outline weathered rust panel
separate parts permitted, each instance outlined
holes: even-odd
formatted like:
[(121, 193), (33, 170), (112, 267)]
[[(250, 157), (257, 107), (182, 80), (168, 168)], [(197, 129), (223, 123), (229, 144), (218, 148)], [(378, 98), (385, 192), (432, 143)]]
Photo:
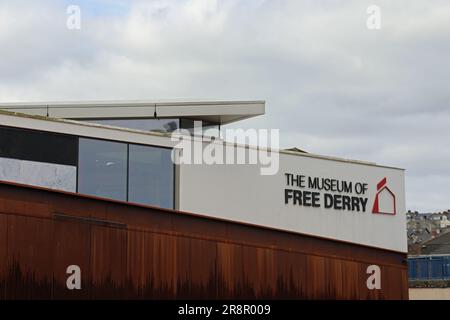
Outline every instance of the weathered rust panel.
[[(168, 211), (144, 208), (137, 206), (131, 206), (128, 204), (121, 204), (117, 203), (113, 205), (107, 205), (102, 201), (96, 201), (99, 203), (103, 204), (105, 215), (104, 219), (126, 224), (127, 224), (129, 229), (134, 230), (141, 230), (159, 232), (163, 230), (170, 231), (172, 227), (172, 220)], [(143, 213), (147, 211), (147, 214)]]
[(0, 271), (0, 299), (5, 299), (6, 289), (6, 284), (8, 271), (8, 267), (6, 263), (8, 256), (8, 234), (7, 229), (8, 225), (7, 223), (8, 215), (0, 215)]
[[(90, 286), (91, 281), (90, 268), (90, 264), (91, 228), (89, 224), (72, 221), (55, 219), (54, 224), (54, 245), (53, 250), (54, 254), (53, 265), (53, 298), (58, 299), (86, 299), (90, 298), (91, 289)], [(66, 272), (69, 265), (78, 265), (82, 271), (82, 278), (89, 280), (82, 283), (82, 290), (68, 290), (66, 286), (66, 282), (68, 275)]]
[(94, 299), (107, 299), (120, 298), (126, 288), (127, 276), (127, 231), (123, 229), (93, 225), (91, 228), (91, 248), (90, 252), (92, 288), (91, 289), (91, 297)]
[[(49, 198), (48, 196), (48, 206), (50, 211), (48, 213), (52, 215), (54, 214), (74, 216), (76, 217), (95, 218), (99, 219), (106, 220), (106, 206), (102, 203), (98, 201), (91, 199), (84, 199), (84, 201), (77, 202), (74, 206), (74, 201), (69, 197), (62, 197), (58, 198), (58, 201), (54, 201), (54, 195), (52, 198), (51, 193)], [(66, 209), (70, 208), (70, 210)]]
[(23, 299), (47, 299), (51, 298), (52, 290), (52, 280), (53, 274), (52, 269), (53, 253), (52, 242), (53, 244), (52, 220), (32, 217), (13, 215), (8, 215), (8, 228), (7, 232), (8, 236), (8, 255), (6, 260), (6, 264), (8, 269), (8, 275), (6, 283), (6, 298)]
[[(128, 298), (208, 298), (365, 299), (408, 299), (405, 254), (346, 243), (218, 220), (179, 212), (51, 191), (8, 184), (0, 184), (0, 298), (46, 299), (99, 298), (123, 299)], [(382, 290), (368, 290), (366, 268), (371, 264), (378, 264), (382, 270)], [(82, 268), (82, 290), (68, 290), (66, 268), (74, 263)]]
[(338, 298), (347, 299), (358, 299), (360, 295), (358, 295), (358, 288), (359, 280), (358, 263), (350, 261), (342, 261), (342, 284), (343, 282), (342, 291), (342, 296)]
[(153, 245), (152, 255), (153, 273), (154, 284), (159, 296), (163, 298), (168, 298), (176, 296), (176, 282), (177, 278), (176, 269), (176, 239), (175, 237), (163, 234), (152, 234), (150, 241)]
[(48, 203), (48, 200), (51, 195), (43, 193), (42, 195), (31, 193), (27, 195), (27, 201), (24, 201), (23, 194), (19, 193), (13, 189), (2, 188), (2, 201), (0, 201), (0, 213), (7, 213), (20, 215), (26, 213), (26, 216), (30, 217), (33, 216), (37, 217), (50, 218)]
[(132, 232), (128, 231), (127, 252), (127, 278), (130, 282), (131, 288), (135, 289), (128, 293), (130, 297), (139, 297), (142, 293), (145, 287), (145, 284), (151, 281), (150, 275), (148, 272), (148, 262), (149, 260), (144, 253), (148, 252), (145, 239), (145, 233), (137, 231)]
[(217, 288), (217, 272), (216, 268), (217, 262), (217, 247), (216, 242), (198, 239), (189, 239), (190, 246), (189, 249), (189, 267), (190, 271), (186, 278), (185, 277), (184, 287), (189, 289), (181, 292), (179, 296), (181, 298), (189, 298), (192, 291), (197, 297), (207, 299), (212, 292), (216, 292)]

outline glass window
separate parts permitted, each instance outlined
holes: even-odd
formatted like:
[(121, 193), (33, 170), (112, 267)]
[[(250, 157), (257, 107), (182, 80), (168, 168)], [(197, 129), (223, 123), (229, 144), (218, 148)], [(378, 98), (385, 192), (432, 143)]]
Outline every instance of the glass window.
[(203, 126), (203, 135), (206, 136), (214, 137), (218, 138), (220, 135), (220, 128), (218, 124), (205, 123)]
[(190, 134), (195, 134), (195, 122), (199, 122), (198, 123), (197, 125), (201, 125), (202, 127), (202, 135), (206, 136), (219, 137), (220, 135), (220, 131), (219, 126), (218, 124), (205, 121), (196, 120), (184, 118), (183, 117), (180, 121), (180, 128), (185, 129), (186, 129), (192, 133)]
[(79, 193), (120, 200), (126, 200), (127, 188), (127, 144), (108, 141), (80, 138), (79, 143), (78, 190)]
[(14, 128), (0, 127), (0, 157), (7, 158), (66, 165), (75, 166), (77, 161), (77, 137), (68, 135), (58, 134), (41, 131), (26, 130)]
[(129, 145), (129, 201), (132, 202), (158, 206), (164, 208), (173, 208), (174, 197), (174, 166), (171, 157), (171, 149), (155, 147), (135, 145)]
[(86, 121), (101, 124), (140, 130), (157, 132), (168, 133), (172, 132), (179, 128), (179, 119), (101, 119), (97, 120), (88, 120)]
[(76, 192), (76, 170), (78, 142), (78, 138), (74, 136), (16, 128), (0, 127), (0, 180), (72, 192)]

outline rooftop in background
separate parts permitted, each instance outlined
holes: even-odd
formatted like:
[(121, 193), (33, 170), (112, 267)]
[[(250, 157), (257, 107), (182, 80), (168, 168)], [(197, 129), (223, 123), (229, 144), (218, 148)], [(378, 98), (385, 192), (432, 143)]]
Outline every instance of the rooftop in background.
[(291, 147), (293, 148), (284, 149), (287, 151), (295, 152), (300, 153), (308, 153), (308, 152), (296, 147)]
[(0, 109), (15, 112), (33, 115), (47, 116), (55, 118), (84, 120), (117, 119), (144, 119), (159, 118), (167, 118), (182, 117), (188, 119), (198, 120), (215, 123), (222, 125), (257, 116), (265, 114), (265, 101), (192, 101), (188, 102), (174, 101), (89, 101), (87, 102), (49, 102), (27, 103), (0, 103)]
[(444, 254), (449, 255), (450, 253), (450, 232), (447, 231), (442, 233), (436, 237), (430, 240), (424, 242), (421, 247), (421, 254), (434, 254), (432, 255), (439, 254)]

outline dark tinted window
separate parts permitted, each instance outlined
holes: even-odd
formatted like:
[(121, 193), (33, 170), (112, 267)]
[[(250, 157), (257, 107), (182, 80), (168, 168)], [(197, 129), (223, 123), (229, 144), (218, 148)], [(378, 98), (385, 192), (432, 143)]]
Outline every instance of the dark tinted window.
[(171, 160), (171, 149), (155, 147), (135, 145), (130, 144), (129, 149), (129, 201), (132, 202), (158, 206), (165, 208), (173, 208), (174, 180), (174, 166)]
[(51, 163), (69, 165), (75, 166), (77, 162), (77, 137), (68, 135), (56, 134), (45, 132), (3, 127), (0, 127), (0, 157), (34, 161)]
[(210, 136), (219, 137), (220, 134), (219, 125), (215, 123), (204, 121), (189, 119), (182, 118), (181, 120), (180, 118), (180, 128), (189, 130), (193, 135), (195, 132), (195, 122), (198, 122), (201, 126), (202, 132), (201, 130), (202, 135), (208, 134), (206, 135)]
[(78, 189), (79, 193), (120, 200), (127, 200), (127, 144), (108, 141), (80, 138), (79, 143)]
[(172, 132), (179, 128), (179, 119), (110, 119), (112, 120), (104, 119), (99, 120), (88, 120), (88, 122), (91, 122), (106, 125), (135, 129), (146, 131), (149, 131), (167, 133)]

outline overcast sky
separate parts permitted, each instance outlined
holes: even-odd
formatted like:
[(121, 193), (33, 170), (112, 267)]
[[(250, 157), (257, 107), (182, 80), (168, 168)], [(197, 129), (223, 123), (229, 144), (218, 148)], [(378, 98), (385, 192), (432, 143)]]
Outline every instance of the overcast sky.
[[(61, 100), (160, 99), (266, 100), (266, 115), (240, 123), (243, 127), (281, 128), (281, 147), (298, 147), (314, 153), (371, 161), (406, 168), (407, 209), (427, 211), (450, 209), (450, 0), (310, 0), (306, 1), (256, 0), (191, 0), (181, 1), (72, 0), (0, 0), (0, 102)], [(381, 30), (370, 30), (366, 27), (367, 7), (373, 3), (381, 8)], [(66, 10), (71, 3), (81, 7), (81, 30), (69, 30), (66, 26), (68, 16)]]

